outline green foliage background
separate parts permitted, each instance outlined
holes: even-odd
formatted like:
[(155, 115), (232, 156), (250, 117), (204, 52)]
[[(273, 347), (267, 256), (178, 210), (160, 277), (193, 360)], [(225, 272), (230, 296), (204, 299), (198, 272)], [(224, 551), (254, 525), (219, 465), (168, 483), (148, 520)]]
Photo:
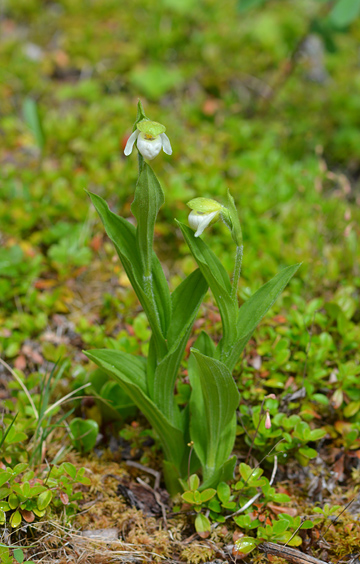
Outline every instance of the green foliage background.
[[(173, 219), (187, 221), (186, 201), (200, 195), (224, 201), (228, 187), (236, 200), (244, 231), (244, 261), (240, 295), (243, 300), (286, 265), (303, 261), (303, 265), (258, 333), (242, 366), (240, 385), (244, 398), (253, 400), (267, 391), (283, 391), (292, 377), (299, 388), (304, 382), (309, 396), (294, 410), (310, 421), (323, 412), (325, 423), (350, 418), (356, 432), (349, 443), (358, 445), (360, 395), (354, 383), (358, 374), (359, 310), (359, 227), (360, 115), (358, 46), (360, 37), (359, 19), (335, 25), (330, 22), (335, 3), (306, 0), (239, 3), (233, 0), (162, 0), (156, 3), (145, 0), (61, 0), (55, 3), (38, 0), (7, 0), (1, 22), (0, 67), (1, 126), (0, 261), (0, 353), (14, 362), (23, 354), (30, 367), (38, 367), (22, 347), (30, 341), (46, 361), (53, 362), (65, 351), (76, 359), (68, 371), (70, 380), (86, 378), (80, 347), (111, 347), (130, 352), (146, 352), (147, 326), (84, 190), (89, 190), (109, 199), (113, 210), (129, 217), (136, 175), (135, 156), (125, 159), (123, 148), (134, 120), (137, 98), (141, 97), (148, 116), (165, 124), (173, 147), (173, 157), (159, 156), (153, 164), (166, 192), (167, 204), (160, 212), (155, 241), (172, 286), (195, 267)], [(229, 234), (219, 223), (204, 235), (230, 272), (234, 248)], [(210, 307), (203, 311), (203, 323), (217, 332), (216, 317)], [(257, 354), (262, 357), (261, 371), (253, 361)], [(314, 327), (310, 349), (309, 328)], [(303, 44), (311, 33), (312, 43)], [(343, 427), (333, 437), (342, 437)]]

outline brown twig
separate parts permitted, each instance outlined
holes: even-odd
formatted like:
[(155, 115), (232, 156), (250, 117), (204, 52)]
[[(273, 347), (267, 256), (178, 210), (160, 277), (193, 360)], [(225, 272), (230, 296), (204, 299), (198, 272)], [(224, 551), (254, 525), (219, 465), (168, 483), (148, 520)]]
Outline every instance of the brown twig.
[(262, 542), (258, 547), (259, 550), (267, 554), (271, 554), (283, 558), (292, 564), (328, 564), (321, 560), (301, 552), (295, 549), (269, 542)]

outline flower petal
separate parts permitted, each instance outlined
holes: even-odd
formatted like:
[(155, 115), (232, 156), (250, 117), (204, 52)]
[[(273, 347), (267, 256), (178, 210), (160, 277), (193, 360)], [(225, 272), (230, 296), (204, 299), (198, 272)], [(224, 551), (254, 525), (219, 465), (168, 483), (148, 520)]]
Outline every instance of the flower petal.
[(162, 142), (162, 146), (163, 150), (166, 154), (171, 155), (172, 153), (172, 149), (169, 138), (167, 136), (165, 133), (161, 133), (160, 135)]
[(125, 156), (129, 156), (131, 154), (133, 147), (134, 144), (139, 134), (139, 131), (136, 129), (129, 137), (125, 147), (124, 152)]
[(218, 214), (218, 210), (213, 212), (205, 215), (201, 222), (199, 224), (197, 230), (195, 234), (195, 237), (199, 237), (203, 232), (205, 229)]

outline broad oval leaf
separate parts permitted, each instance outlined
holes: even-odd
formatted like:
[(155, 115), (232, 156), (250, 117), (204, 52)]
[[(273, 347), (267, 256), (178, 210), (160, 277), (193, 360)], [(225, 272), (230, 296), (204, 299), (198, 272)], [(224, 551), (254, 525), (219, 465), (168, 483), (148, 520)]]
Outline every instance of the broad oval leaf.
[(41, 511), (45, 510), (48, 505), (50, 504), (52, 497), (52, 491), (50, 490), (46, 490), (46, 491), (40, 494), (37, 500), (37, 508), (40, 512)]
[(69, 426), (70, 428), (72, 441), (76, 449), (80, 451), (85, 453), (90, 451), (94, 448), (99, 431), (99, 427), (97, 422), (93, 420), (89, 419), (85, 420), (80, 418), (76, 418), (71, 421)]
[(22, 518), (20, 511), (15, 511), (11, 516), (9, 521), (12, 528), (16, 528), (17, 527), (21, 524)]

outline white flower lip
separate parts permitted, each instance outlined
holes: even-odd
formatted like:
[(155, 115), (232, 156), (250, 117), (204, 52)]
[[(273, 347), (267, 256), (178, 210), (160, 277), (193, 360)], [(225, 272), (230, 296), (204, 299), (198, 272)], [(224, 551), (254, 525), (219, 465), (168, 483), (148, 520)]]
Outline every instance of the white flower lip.
[(188, 217), (188, 221), (191, 228), (196, 231), (194, 237), (198, 237), (202, 234), (205, 229), (218, 215), (220, 211), (214, 211), (210, 213), (206, 214), (192, 210)]
[(129, 156), (132, 152), (135, 141), (137, 141), (137, 148), (143, 157), (148, 160), (153, 160), (159, 153), (161, 149), (168, 155), (172, 155), (172, 148), (169, 139), (165, 133), (162, 133), (156, 136), (152, 136), (136, 129), (130, 136), (126, 144), (124, 151), (125, 156)]
[(145, 159), (149, 160), (153, 160), (159, 153), (162, 147), (162, 142), (160, 136), (151, 137), (141, 132), (137, 139), (137, 147), (139, 151)]

